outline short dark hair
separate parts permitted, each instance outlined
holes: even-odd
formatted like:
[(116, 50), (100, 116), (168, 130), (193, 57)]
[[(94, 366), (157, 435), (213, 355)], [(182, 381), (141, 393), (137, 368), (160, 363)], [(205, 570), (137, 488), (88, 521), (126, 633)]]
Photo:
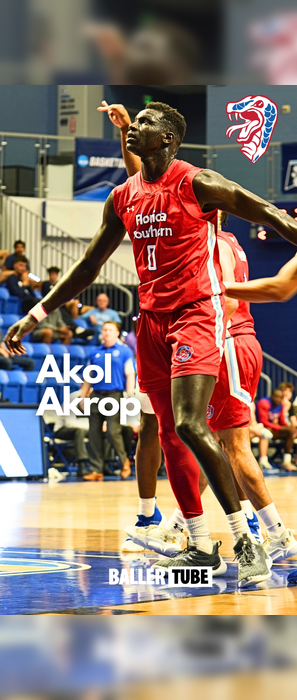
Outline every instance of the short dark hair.
[(14, 249), (16, 249), (16, 247), (18, 244), (22, 244), (24, 247), (24, 248), (26, 247), (26, 243), (24, 241), (20, 240), (16, 240), (14, 243)]
[(56, 266), (52, 266), (48, 268), (47, 267), (47, 271), (48, 273), (53, 272), (59, 273), (61, 269)]
[(26, 263), (28, 262), (26, 256), (22, 255), (18, 255), (15, 260), (14, 264), (21, 262), (25, 262)]
[(164, 116), (164, 120), (168, 125), (174, 133), (178, 141), (179, 146), (180, 145), (185, 135), (187, 125), (184, 117), (175, 109), (164, 103), (160, 102), (151, 102), (146, 104), (145, 108), (150, 109), (161, 112)]

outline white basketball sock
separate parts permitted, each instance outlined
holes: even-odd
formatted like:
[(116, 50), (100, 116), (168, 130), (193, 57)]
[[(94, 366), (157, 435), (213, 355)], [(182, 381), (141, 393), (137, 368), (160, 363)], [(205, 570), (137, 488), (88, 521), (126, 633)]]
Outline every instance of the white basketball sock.
[(272, 503), (267, 506), (263, 508), (258, 511), (258, 515), (260, 516), (264, 523), (266, 527), (268, 534), (274, 537), (279, 537), (286, 529), (275, 507), (274, 503)]
[(177, 528), (180, 532), (182, 532), (185, 526), (185, 521), (182, 514), (181, 510), (179, 508), (175, 508), (174, 512), (166, 523), (165, 527), (171, 534), (175, 533)]
[(154, 515), (155, 509), (155, 505), (156, 501), (155, 496), (154, 498), (146, 499), (139, 498), (139, 509), (138, 513), (139, 515), (143, 515), (146, 517), (150, 517)]
[(243, 511), (247, 517), (247, 518), (252, 519), (253, 519), (253, 512), (251, 502), (248, 500), (239, 501)]
[(207, 553), (210, 554), (212, 553), (213, 547), (212, 541), (209, 532), (205, 516), (203, 513), (202, 515), (189, 519), (185, 519), (185, 525), (188, 531), (190, 539), (191, 544), (195, 545), (198, 549)]
[(236, 544), (238, 540), (244, 533), (248, 534), (249, 538), (255, 543), (255, 539), (251, 533), (246, 519), (245, 513), (241, 510), (231, 514), (226, 515), (234, 540), (234, 544)]

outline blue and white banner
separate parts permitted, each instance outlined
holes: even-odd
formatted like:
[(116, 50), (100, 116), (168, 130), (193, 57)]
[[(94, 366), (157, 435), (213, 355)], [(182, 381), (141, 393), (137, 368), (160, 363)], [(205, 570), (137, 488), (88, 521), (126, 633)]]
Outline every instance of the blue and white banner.
[(123, 158), (122, 157), (120, 141), (88, 138), (76, 138), (75, 174), (74, 199), (105, 201), (110, 192), (115, 186), (123, 183), (127, 179), (127, 175)]
[(287, 194), (288, 193), (297, 193), (297, 143), (282, 144), (282, 192)]

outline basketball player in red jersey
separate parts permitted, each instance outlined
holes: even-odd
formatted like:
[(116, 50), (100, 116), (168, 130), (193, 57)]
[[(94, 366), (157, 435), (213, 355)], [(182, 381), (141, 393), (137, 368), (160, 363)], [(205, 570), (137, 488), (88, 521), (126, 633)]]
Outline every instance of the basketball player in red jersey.
[[(244, 584), (269, 577), (264, 551), (260, 546), (252, 544), (246, 533), (246, 521), (237, 496), (230, 464), (206, 426), (206, 412), (218, 373), (224, 342), (225, 309), (222, 294), (224, 290), (215, 235), (217, 207), (244, 218), (273, 228), (297, 246), (297, 224), (273, 206), (212, 171), (199, 169), (174, 158), (185, 132), (185, 121), (179, 113), (163, 103), (149, 103), (128, 129), (127, 148), (142, 159), (142, 174), (138, 173), (121, 186), (115, 188), (106, 201), (102, 225), (84, 255), (30, 313), (9, 329), (6, 340), (10, 352), (25, 353), (21, 339), (35, 328), (37, 322), (87, 287), (95, 280), (101, 267), (123, 239), (127, 228), (131, 238), (140, 280), (139, 290), (141, 314), (138, 332), (140, 389), (148, 393), (159, 421), (161, 439), (168, 462), (171, 485), (180, 503), (192, 543), (183, 557), (183, 566), (202, 565), (216, 566), (217, 551), (199, 551), (196, 545), (202, 530), (206, 539), (200, 496), (197, 490), (198, 460), (227, 516), (236, 541), (234, 549), (239, 562), (239, 581)], [(184, 470), (180, 467), (177, 474), (174, 469), (174, 452), (182, 449), (175, 439), (176, 435), (188, 446), (196, 459), (189, 463), (187, 450)]]
[[(208, 424), (212, 431), (216, 432), (228, 456), (238, 484), (237, 491), (251, 531), (258, 541), (262, 540), (260, 532), (259, 522), (252, 510), (251, 502), (263, 521), (267, 529), (267, 538), (265, 544), (272, 559), (293, 556), (297, 551), (297, 544), (291, 531), (285, 528), (266, 487), (261, 470), (251, 450), (249, 430), (250, 408), (260, 377), (262, 366), (262, 349), (255, 336), (254, 321), (250, 313), (249, 304), (227, 298), (227, 335), (224, 354), (220, 369), (219, 380), (216, 384), (208, 410)], [(133, 546), (152, 549), (168, 556), (182, 543), (182, 531), (185, 526), (180, 509), (176, 509), (166, 525), (156, 523), (154, 496), (156, 491), (157, 471), (159, 460), (158, 444), (154, 438), (157, 428), (156, 422), (150, 413), (142, 413), (142, 432), (149, 435), (149, 441), (146, 441), (144, 455), (141, 445), (137, 457), (137, 474), (140, 492), (140, 513), (143, 507), (151, 507), (150, 517), (139, 518), (135, 526), (130, 526), (125, 530), (130, 538), (124, 548), (133, 552)], [(219, 230), (217, 234), (220, 260), (224, 279), (231, 283), (235, 280), (239, 282), (247, 282), (249, 275), (248, 263), (245, 253), (234, 236), (221, 230), (221, 224), (227, 217), (224, 212), (219, 212)], [(128, 174), (135, 174), (141, 167), (140, 159), (127, 151), (123, 136), (130, 123), (130, 117), (123, 105), (108, 105), (105, 101), (99, 111), (107, 111), (112, 122), (121, 129), (122, 150)], [(201, 471), (200, 476), (200, 489), (201, 495), (208, 484)]]

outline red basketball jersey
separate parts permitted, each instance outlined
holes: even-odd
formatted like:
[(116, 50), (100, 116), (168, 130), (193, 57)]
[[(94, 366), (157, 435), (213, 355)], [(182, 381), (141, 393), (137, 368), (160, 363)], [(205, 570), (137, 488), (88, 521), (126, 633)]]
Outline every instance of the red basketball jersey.
[[(233, 253), (235, 260), (234, 277), (236, 282), (247, 282), (249, 278), (249, 269), (246, 254), (232, 233), (224, 232), (219, 230), (217, 234), (218, 238), (228, 243)], [(250, 304), (247, 302), (239, 301), (237, 310), (236, 311), (228, 322), (227, 326), (227, 330), (231, 336), (246, 334), (251, 334), (255, 335), (254, 324), (254, 320), (250, 312)]]
[(175, 159), (163, 176), (152, 182), (144, 181), (140, 172), (131, 177), (124, 183), (113, 190), (113, 199), (115, 211), (124, 224), (132, 242), (137, 271), (140, 279), (139, 296), (141, 308), (156, 311), (168, 312), (192, 302), (224, 293), (216, 234), (217, 209), (207, 214), (202, 212), (194, 194), (192, 184), (193, 178), (202, 170), (182, 161)]

